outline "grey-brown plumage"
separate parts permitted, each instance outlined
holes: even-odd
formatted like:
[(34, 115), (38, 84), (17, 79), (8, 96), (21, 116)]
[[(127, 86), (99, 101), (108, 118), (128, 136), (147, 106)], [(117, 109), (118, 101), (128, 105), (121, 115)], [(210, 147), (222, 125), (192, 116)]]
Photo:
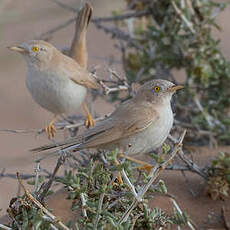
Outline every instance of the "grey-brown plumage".
[(88, 148), (95, 148), (103, 150), (112, 150), (116, 148), (121, 152), (125, 152), (126, 154), (130, 154), (146, 153), (160, 146), (164, 142), (168, 135), (173, 124), (173, 113), (172, 113), (170, 101), (173, 94), (177, 89), (184, 88), (181, 86), (176, 86), (171, 82), (164, 80), (153, 80), (144, 84), (138, 91), (135, 97), (122, 104), (109, 116), (103, 120), (97, 123), (95, 127), (89, 130), (86, 130), (83, 134), (60, 143), (44, 146), (31, 150), (34, 151), (42, 151), (52, 149), (58, 146), (62, 147), (63, 150), (68, 150), (72, 149), (76, 150)]

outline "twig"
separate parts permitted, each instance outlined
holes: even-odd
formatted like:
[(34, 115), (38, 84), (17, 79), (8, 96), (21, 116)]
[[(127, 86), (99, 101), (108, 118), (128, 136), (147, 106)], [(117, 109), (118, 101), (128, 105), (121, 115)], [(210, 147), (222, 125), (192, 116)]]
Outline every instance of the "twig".
[(139, 217), (143, 216), (145, 214), (140, 214), (136, 216), (134, 216), (132, 224), (130, 228), (130, 230), (134, 230), (134, 227)]
[(36, 193), (38, 190), (39, 179), (40, 167), (40, 161), (38, 161), (37, 163), (36, 161), (35, 174), (35, 179), (34, 192)]
[[(68, 129), (77, 128), (83, 126), (84, 126), (84, 121), (83, 120), (77, 123), (64, 126), (64, 129)], [(96, 122), (100, 121), (104, 119), (106, 119), (104, 118), (108, 116), (111, 114), (107, 114), (107, 115), (100, 117), (99, 117), (93, 120)], [(63, 130), (63, 127), (62, 128)]]
[(128, 90), (130, 88), (128, 87), (123, 85), (119, 85), (116, 87), (110, 88), (104, 84), (102, 80), (100, 80), (99, 83), (102, 87), (104, 91), (105, 95), (107, 95), (113, 92)]
[(0, 229), (11, 230), (13, 229), (11, 228), (10, 228), (2, 224), (0, 224)]
[(0, 132), (4, 132), (17, 133), (23, 134), (23, 133), (27, 134), (25, 133), (35, 133), (39, 134), (45, 131), (43, 130), (45, 129), (30, 129), (26, 130), (20, 129), (14, 129), (16, 130), (12, 129), (0, 129)]
[(131, 18), (135, 18), (151, 15), (151, 11), (149, 10), (145, 10), (141, 11), (138, 11), (133, 13), (129, 13), (121, 15), (110, 17), (94, 18), (92, 20), (93, 23), (97, 23), (98, 21), (98, 23), (105, 22), (118, 21), (127, 19)]
[(85, 201), (84, 193), (81, 193), (80, 196), (82, 204), (82, 207), (83, 217), (87, 218), (86, 204), (86, 199)]
[(205, 118), (210, 128), (213, 129), (215, 125), (219, 125), (222, 129), (225, 129), (224, 125), (218, 120), (213, 118), (212, 116), (205, 111), (199, 100), (197, 96), (195, 96), (194, 99), (194, 101), (196, 105)]
[(123, 215), (119, 221), (117, 225), (119, 226), (121, 224), (127, 220), (129, 216), (132, 211), (136, 206), (138, 203), (137, 199), (134, 199), (132, 203)]
[(195, 12), (193, 8), (192, 3), (190, 0), (186, 0), (186, 4), (188, 8), (189, 9), (192, 16), (196, 15), (195, 14)]
[(186, 156), (185, 155), (183, 151), (181, 149), (178, 154), (180, 158), (184, 163), (185, 161), (185, 163), (191, 171), (195, 172), (205, 179), (206, 180), (207, 180), (208, 176), (207, 174), (203, 172), (201, 168)]
[[(140, 17), (147, 16), (151, 14), (151, 11), (147, 10), (143, 10), (143, 11), (136, 12), (112, 17), (105, 17), (93, 18), (91, 21), (96, 24), (98, 24), (102, 22), (107, 22), (123, 20), (130, 18), (136, 17)], [(52, 35), (53, 34), (62, 29), (66, 27), (72, 23), (76, 21), (77, 16), (72, 17), (74, 18), (69, 19), (63, 23), (41, 34), (34, 39), (40, 39), (49, 40)], [(72, 12), (77, 13), (79, 12), (79, 9), (74, 8), (63, 3), (57, 0), (50, 0), (52, 1), (59, 5), (59, 6)]]
[(181, 171), (186, 171), (195, 172), (192, 170), (187, 166), (174, 164), (172, 165), (170, 165), (166, 167), (166, 170), (170, 170)]
[(144, 187), (138, 194), (138, 201), (140, 201), (149, 188), (152, 184), (157, 178), (161, 172), (162, 171), (171, 163), (173, 159), (180, 150), (181, 150), (183, 141), (186, 133), (186, 131), (185, 129), (182, 135), (181, 134), (180, 140), (176, 146), (174, 148), (169, 159), (163, 163), (157, 166), (157, 165), (152, 169), (149, 175), (149, 177), (152, 177), (149, 181)]
[[(93, 18), (92, 21), (95, 22), (107, 22), (123, 20), (130, 18), (136, 17), (140, 17), (147, 16), (151, 14), (151, 11), (149, 10), (142, 10), (144, 11), (139, 11), (131, 13), (129, 13), (121, 15), (110, 17)], [(79, 9), (69, 6), (63, 3), (58, 0), (49, 0), (55, 3), (62, 8), (63, 8), (70, 11), (75, 13), (79, 11)]]
[(125, 181), (128, 185), (132, 193), (137, 200), (138, 198), (138, 196), (136, 192), (135, 188), (131, 182), (130, 181), (127, 175), (126, 174), (124, 168), (123, 170), (122, 168), (121, 173)]
[[(185, 219), (183, 217), (183, 213), (180, 208), (176, 201), (172, 198), (170, 196), (170, 199), (177, 211), (177, 212), (180, 214), (181, 218)], [(189, 220), (185, 220), (183, 221), (186, 221), (187, 224), (191, 230), (195, 230), (195, 229)]]
[[(15, 174), (11, 173), (5, 173), (5, 169), (4, 168), (0, 174), (0, 178), (5, 177), (14, 178), (12, 179), (17, 179), (17, 176)], [(34, 178), (34, 174), (22, 174), (21, 177), (22, 180), (26, 180), (32, 178)]]
[(181, 150), (183, 141), (186, 133), (186, 130), (184, 130), (184, 131), (180, 138), (179, 142), (174, 148), (169, 159), (163, 163), (159, 165), (160, 164), (156, 164), (156, 165), (151, 171), (149, 175), (151, 178), (147, 184), (138, 192), (137, 197), (138, 198), (135, 198), (133, 202), (127, 210), (120, 219), (118, 223), (118, 225), (122, 224), (125, 220), (126, 221), (132, 211), (136, 206), (142, 199), (149, 188), (158, 177), (163, 170), (168, 166), (179, 151)]
[(69, 6), (66, 4), (65, 4), (58, 0), (48, 0), (55, 3), (62, 8), (72, 12), (77, 13), (79, 10), (80, 9)]
[[(182, 149), (181, 149), (178, 154), (181, 160), (185, 163), (187, 167), (185, 168), (182, 167), (184, 166), (176, 166), (174, 165), (167, 168), (167, 169), (172, 170), (190, 171), (196, 173), (202, 177), (206, 180), (207, 180), (208, 176), (201, 168), (186, 156), (185, 155)], [(179, 142), (169, 134), (169, 139), (175, 144)]]
[(97, 230), (98, 223), (100, 218), (100, 214), (102, 209), (103, 202), (105, 194), (104, 192), (100, 194), (99, 202), (96, 216), (94, 223), (94, 228), (92, 229)]
[[(106, 95), (110, 93), (119, 91), (128, 90), (130, 89), (130, 85), (128, 83), (126, 79), (124, 79), (118, 74), (113, 70), (109, 68), (107, 68), (107, 69), (110, 74), (110, 79), (112, 80), (105, 80), (97, 79), (97, 77), (95, 76), (98, 82), (102, 87), (104, 91), (104, 95), (105, 93)], [(114, 86), (114, 84), (117, 86), (109, 87), (104, 83), (112, 83)], [(112, 77), (114, 77), (119, 81), (114, 81), (113, 82)], [(123, 85), (120, 85), (121, 84)]]
[(118, 75), (116, 71), (112, 70), (111, 68), (107, 68), (108, 72), (113, 76), (119, 81), (120, 81), (126, 85), (129, 86), (125, 79), (122, 79), (120, 75)]
[[(52, 222), (52, 220), (49, 216), (45, 215), (43, 215), (42, 218), (43, 219), (46, 221)], [(54, 230), (60, 230), (53, 225), (53, 224), (50, 224), (51, 229)]]
[(172, 0), (172, 5), (176, 12), (181, 18), (187, 26), (192, 33), (194, 34), (196, 33), (193, 27), (193, 24), (189, 21), (188, 20), (182, 12), (177, 6), (175, 2), (173, 1)]
[(54, 230), (58, 230), (58, 228), (57, 228), (52, 224), (50, 224), (50, 227)]
[(111, 34), (113, 38), (121, 39), (122, 40), (126, 42), (127, 42), (128, 47), (129, 46), (131, 46), (139, 50), (143, 50), (143, 47), (136, 42), (135, 41), (135, 40), (131, 38), (129, 34), (121, 30), (116, 27), (108, 27), (104, 25), (103, 25), (100, 23), (95, 23), (95, 24), (98, 29), (102, 29), (105, 33), (107, 33)]
[[(48, 182), (42, 186), (41, 187), (39, 190), (38, 200), (41, 202), (43, 202), (44, 199), (47, 194), (47, 193), (50, 188), (52, 184), (55, 179), (57, 173), (59, 169), (64, 163), (67, 156), (66, 153), (63, 153), (59, 158), (56, 165), (54, 170)], [(40, 191), (43, 190), (42, 192)]]
[(35, 37), (35, 39), (40, 40), (40, 39), (47, 40), (51, 38), (49, 37), (53, 36), (51, 35), (58, 31), (66, 27), (72, 23), (76, 20), (76, 17), (69, 19), (57, 26), (49, 30), (48, 31), (41, 34)]
[[(34, 133), (38, 135), (44, 132), (46, 130), (44, 129), (30, 129), (26, 130), (22, 129), (21, 130), (17, 129), (0, 129), (0, 132), (8, 132), (18, 134), (25, 134)], [(76, 128), (84, 126), (84, 121), (82, 120), (78, 122), (77, 123), (64, 125), (63, 124), (59, 125), (57, 121), (55, 124), (57, 125), (57, 130), (69, 129)], [(103, 116), (101, 117), (99, 117), (93, 120), (98, 121), (102, 120), (106, 117)]]
[(55, 225), (61, 228), (62, 229), (67, 230), (71, 230), (66, 226), (55, 216), (44, 207), (39, 201), (34, 198), (26, 188), (22, 182), (22, 181), (18, 172), (17, 173), (17, 178), (20, 184), (29, 200), (30, 200), (39, 208), (48, 216), (52, 219), (54, 225)]

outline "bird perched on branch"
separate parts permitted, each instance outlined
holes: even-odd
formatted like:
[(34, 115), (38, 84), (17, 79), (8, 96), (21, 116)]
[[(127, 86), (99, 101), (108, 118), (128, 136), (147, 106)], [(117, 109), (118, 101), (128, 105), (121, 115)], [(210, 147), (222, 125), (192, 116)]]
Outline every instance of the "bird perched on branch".
[[(12, 46), (8, 48), (23, 55), (27, 63), (27, 71), (26, 84), (34, 100), (41, 106), (54, 114), (54, 117), (46, 128), (49, 138), (54, 137), (56, 131), (53, 124), (57, 116), (64, 113), (77, 112), (84, 101), (87, 93), (87, 88), (97, 89), (99, 86), (95, 78), (75, 61), (71, 58), (63, 54), (52, 45), (50, 43), (40, 40), (31, 40), (33, 41), (25, 42), (18, 46)], [(86, 126), (94, 125), (93, 120), (87, 109), (86, 111)]]
[(173, 120), (174, 120), (170, 101), (173, 94), (176, 90), (183, 88), (183, 86), (173, 84), (172, 82), (165, 80), (153, 80), (146, 83), (138, 89), (135, 97), (121, 104), (112, 114), (96, 124), (94, 128), (85, 131), (80, 135), (74, 138), (69, 139), (65, 141), (36, 148), (31, 151), (38, 152), (58, 148), (64, 151), (77, 150), (89, 148), (95, 148), (99, 150), (111, 151), (117, 148), (122, 157), (126, 157), (128, 159), (147, 166), (146, 162), (141, 162), (129, 156), (141, 153), (147, 153), (161, 146), (168, 136), (173, 124)]

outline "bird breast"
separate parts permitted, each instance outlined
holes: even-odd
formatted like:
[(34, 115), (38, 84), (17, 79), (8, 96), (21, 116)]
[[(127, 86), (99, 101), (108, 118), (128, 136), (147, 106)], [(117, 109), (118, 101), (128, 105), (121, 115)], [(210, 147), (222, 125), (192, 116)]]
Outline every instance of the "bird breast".
[(69, 113), (77, 111), (84, 100), (86, 96), (87, 90), (86, 88), (73, 82), (73, 81), (66, 76), (59, 75), (56, 73), (45, 71), (40, 71), (34, 68), (29, 67), (27, 74), (26, 83), (27, 87), (29, 90), (34, 100), (40, 105), (47, 110), (55, 114)]
[(161, 146), (168, 136), (173, 124), (173, 115), (170, 103), (170, 101), (167, 106), (163, 106), (158, 110), (159, 114), (159, 119), (147, 128), (141, 132), (137, 133), (134, 135), (129, 137), (123, 141), (122, 142), (120, 146), (121, 150), (123, 148), (128, 155), (132, 155), (142, 153), (147, 153)]

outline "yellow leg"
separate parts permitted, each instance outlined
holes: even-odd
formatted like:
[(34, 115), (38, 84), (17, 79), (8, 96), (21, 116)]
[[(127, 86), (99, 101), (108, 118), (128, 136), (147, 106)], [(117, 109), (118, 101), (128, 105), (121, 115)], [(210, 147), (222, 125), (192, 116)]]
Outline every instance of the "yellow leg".
[(57, 115), (54, 115), (53, 119), (51, 120), (49, 124), (45, 127), (45, 130), (48, 135), (48, 139), (50, 139), (54, 137), (56, 132), (56, 130), (54, 126), (54, 123), (56, 119)]
[(143, 161), (133, 158), (129, 156), (127, 156), (123, 154), (118, 154), (118, 157), (121, 158), (126, 158), (126, 159), (141, 165), (143, 166), (139, 167), (140, 170), (144, 170), (149, 174), (152, 169), (154, 166), (151, 165)]
[[(123, 185), (123, 182), (120, 172), (118, 172), (117, 177), (118, 180), (121, 185)], [(115, 160), (115, 164), (118, 165), (119, 165), (119, 164), (118, 160)]]
[(92, 127), (96, 124), (95, 123), (92, 116), (91, 115), (89, 111), (85, 102), (83, 102), (83, 108), (86, 114), (85, 126), (88, 127), (86, 128)]

